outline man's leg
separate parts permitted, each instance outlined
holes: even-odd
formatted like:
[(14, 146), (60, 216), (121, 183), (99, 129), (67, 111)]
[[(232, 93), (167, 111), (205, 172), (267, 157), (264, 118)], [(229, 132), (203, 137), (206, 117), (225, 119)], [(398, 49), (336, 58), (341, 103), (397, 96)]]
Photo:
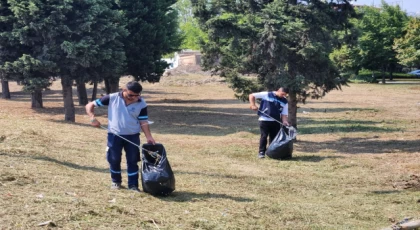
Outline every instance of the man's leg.
[(267, 121), (259, 121), (260, 129), (260, 133), (261, 133), (260, 137), (259, 148), (259, 158), (263, 158), (265, 155), (265, 153), (267, 145), (267, 138), (269, 134), (269, 127), (267, 123)]
[(275, 121), (269, 121), (269, 144), (271, 144), (271, 143), (279, 132), (281, 127), (279, 123)]
[[(130, 143), (126, 142), (125, 141), (124, 148), (124, 149), (126, 153), (127, 169), (128, 179), (128, 188), (131, 189), (135, 190), (136, 187), (138, 190), (139, 184), (138, 180), (139, 178), (139, 169), (138, 162), (140, 159), (140, 151), (138, 147)], [(126, 139), (132, 142), (137, 145), (140, 145), (140, 139), (139, 134), (135, 135), (130, 135), (124, 136)]]
[[(107, 144), (108, 148), (107, 153), (107, 159), (110, 166), (110, 170), (112, 182), (118, 185), (121, 185), (122, 180), (121, 177), (121, 159), (123, 143), (121, 138), (111, 133), (108, 133), (108, 139)], [(115, 186), (115, 188), (118, 188), (119, 186)]]

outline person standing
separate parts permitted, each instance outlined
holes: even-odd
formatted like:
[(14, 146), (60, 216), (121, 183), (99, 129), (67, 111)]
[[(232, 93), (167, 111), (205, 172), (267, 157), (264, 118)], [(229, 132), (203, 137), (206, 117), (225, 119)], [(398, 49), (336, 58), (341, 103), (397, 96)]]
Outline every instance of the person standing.
[[(258, 158), (264, 158), (267, 146), (267, 136), (269, 139), (269, 145), (280, 130), (281, 126), (280, 121), (284, 126), (289, 126), (288, 119), (288, 102), (286, 97), (289, 92), (288, 88), (281, 87), (276, 91), (264, 92), (260, 92), (249, 94), (250, 109), (258, 112), (259, 117), (260, 137), (259, 147)], [(259, 108), (256, 105), (256, 99), (261, 99), (261, 102)]]
[[(95, 127), (100, 127), (101, 123), (95, 118), (94, 111), (94, 107), (108, 106), (108, 125), (107, 148), (107, 160), (109, 163), (112, 182), (111, 189), (118, 189), (122, 188), (121, 168), (122, 148), (125, 151), (127, 164), (128, 189), (133, 191), (140, 192), (139, 187), (139, 170), (138, 161), (140, 161), (140, 149), (137, 147), (140, 145), (140, 130), (144, 132), (148, 143), (155, 144), (155, 142), (150, 131), (148, 120), (147, 105), (145, 101), (141, 96), (142, 87), (137, 81), (132, 81), (127, 83), (125, 87), (120, 92), (109, 94), (87, 104), (85, 108), (87, 113), (91, 120), (91, 125)], [(133, 145), (132, 143), (136, 144), (137, 146)]]

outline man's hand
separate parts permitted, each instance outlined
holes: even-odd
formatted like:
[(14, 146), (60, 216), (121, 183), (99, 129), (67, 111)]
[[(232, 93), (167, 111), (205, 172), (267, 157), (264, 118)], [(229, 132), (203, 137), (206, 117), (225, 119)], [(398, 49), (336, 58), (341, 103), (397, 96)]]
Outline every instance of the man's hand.
[(147, 139), (147, 143), (155, 145), (156, 142), (155, 141), (153, 138), (154, 137), (146, 137)]
[(91, 121), (91, 126), (98, 127), (102, 126), (101, 125), (101, 124), (96, 118), (92, 118)]
[(286, 126), (290, 126), (291, 125), (287, 122), (289, 121), (283, 121), (282, 124)]
[(258, 107), (255, 105), (250, 105), (250, 109), (256, 111), (258, 110)]

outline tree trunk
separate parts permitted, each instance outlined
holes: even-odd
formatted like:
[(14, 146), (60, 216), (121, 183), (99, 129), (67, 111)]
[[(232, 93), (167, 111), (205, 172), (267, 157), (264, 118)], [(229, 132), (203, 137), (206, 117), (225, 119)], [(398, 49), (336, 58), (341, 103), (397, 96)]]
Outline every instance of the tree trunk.
[(94, 81), (93, 86), (91, 101), (97, 100), (96, 99), (97, 93), (98, 82), (96, 81)]
[(31, 95), (31, 108), (43, 108), (42, 91), (43, 90), (35, 90), (35, 92), (32, 92)]
[(288, 103), (288, 107), (289, 113), (288, 118), (289, 124), (297, 129), (297, 102), (298, 104), (297, 97), (297, 93), (292, 90), (289, 93)]
[(111, 78), (109, 82), (110, 86), (111, 93), (118, 92), (119, 90), (119, 78)]
[(72, 87), (72, 81), (70, 77), (68, 76), (61, 76), (61, 80), (63, 95), (64, 107), (65, 121), (68, 121), (75, 122), (75, 109), (73, 100)]
[(77, 81), (77, 91), (78, 95), (79, 105), (86, 105), (88, 103), (88, 99), (86, 89), (85, 83), (82, 81)]
[(10, 93), (8, 80), (1, 79), (3, 80), (1, 80), (2, 88), (2, 98), (5, 99), (11, 99), (11, 97)]
[(385, 78), (385, 71), (383, 67), (382, 71), (381, 75), (382, 73), (382, 84), (385, 84), (386, 83)]
[(104, 79), (105, 86), (106, 94), (110, 94), (111, 93), (111, 89), (109, 79)]
[(390, 81), (393, 81), (393, 71), (394, 73), (397, 68), (395, 64), (391, 63), (389, 66), (388, 70), (390, 75), (390, 78), (389, 76)]

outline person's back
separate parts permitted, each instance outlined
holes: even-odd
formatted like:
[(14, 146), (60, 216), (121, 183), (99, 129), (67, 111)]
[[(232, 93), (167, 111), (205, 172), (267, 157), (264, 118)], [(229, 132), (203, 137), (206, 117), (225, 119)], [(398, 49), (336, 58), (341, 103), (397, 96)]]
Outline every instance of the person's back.
[[(258, 158), (265, 158), (265, 153), (267, 146), (267, 138), (269, 138), (269, 143), (271, 143), (274, 138), (280, 130), (282, 124), (288, 126), (288, 103), (286, 97), (288, 93), (288, 88), (280, 88), (276, 91), (268, 92), (263, 92), (253, 93), (249, 95), (250, 107), (253, 111), (258, 111), (260, 132), (261, 133), (259, 147)], [(261, 99), (261, 103), (258, 109), (256, 105), (256, 99)]]

